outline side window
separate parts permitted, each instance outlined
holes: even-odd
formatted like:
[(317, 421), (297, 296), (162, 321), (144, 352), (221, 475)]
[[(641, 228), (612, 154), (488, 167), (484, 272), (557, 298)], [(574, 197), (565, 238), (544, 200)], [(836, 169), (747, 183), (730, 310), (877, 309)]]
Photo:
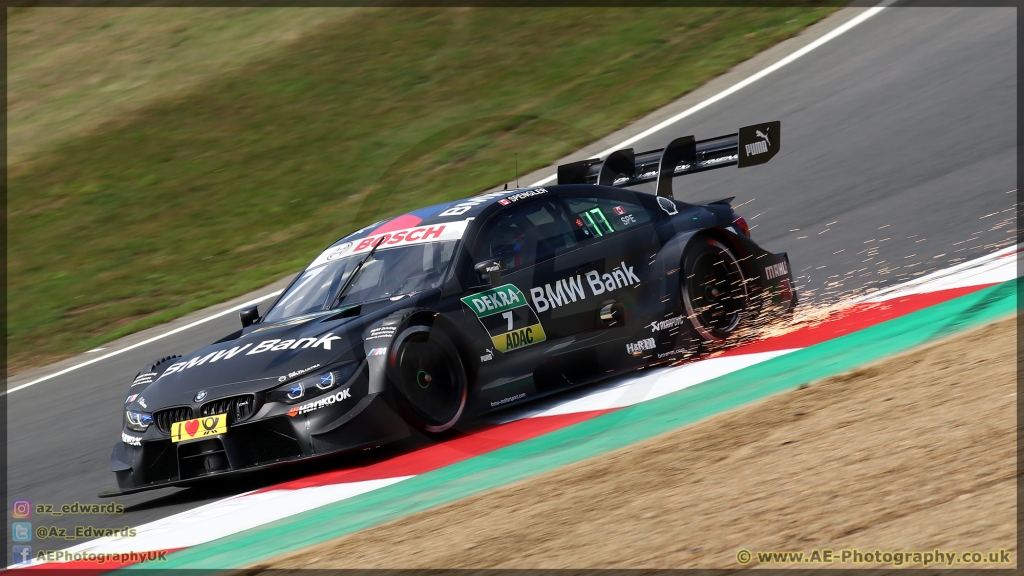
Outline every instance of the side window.
[(508, 270), (532, 265), (537, 262), (553, 257), (557, 253), (576, 245), (576, 235), (564, 212), (558, 205), (546, 200), (534, 200), (500, 214), (489, 222), (478, 238), (473, 251), (474, 263), (491, 258), (504, 258)]
[(639, 203), (627, 202), (618, 199), (581, 197), (565, 199), (576, 224), (587, 229), (590, 233), (590, 237), (598, 238), (615, 234), (650, 221), (652, 216)]

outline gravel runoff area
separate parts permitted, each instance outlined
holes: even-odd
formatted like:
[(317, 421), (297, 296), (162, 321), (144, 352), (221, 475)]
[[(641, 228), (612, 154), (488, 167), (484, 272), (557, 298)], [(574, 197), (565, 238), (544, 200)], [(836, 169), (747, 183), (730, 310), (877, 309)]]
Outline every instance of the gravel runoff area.
[[(248, 575), (272, 568), (474, 568), (741, 567), (736, 558), (742, 549), (754, 553), (746, 566), (795, 566), (794, 562), (759, 562), (756, 552), (832, 550), (887, 551), (1009, 551), (1013, 563), (986, 567), (1016, 567), (1016, 318), (1011, 318), (752, 404), (611, 453), (251, 566)], [(819, 568), (883, 567), (887, 565), (837, 560)], [(901, 567), (921, 568), (907, 559)]]

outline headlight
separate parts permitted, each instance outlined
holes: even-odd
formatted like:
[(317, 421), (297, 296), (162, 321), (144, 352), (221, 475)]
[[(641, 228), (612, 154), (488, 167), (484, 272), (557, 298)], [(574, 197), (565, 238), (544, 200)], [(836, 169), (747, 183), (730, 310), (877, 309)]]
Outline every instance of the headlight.
[(144, 433), (153, 422), (153, 414), (128, 410), (126, 413), (126, 427), (131, 430)]
[(289, 404), (294, 404), (320, 395), (325, 392), (345, 383), (352, 375), (358, 366), (358, 362), (352, 362), (336, 369), (313, 376), (300, 378), (270, 391), (267, 396), (268, 401)]

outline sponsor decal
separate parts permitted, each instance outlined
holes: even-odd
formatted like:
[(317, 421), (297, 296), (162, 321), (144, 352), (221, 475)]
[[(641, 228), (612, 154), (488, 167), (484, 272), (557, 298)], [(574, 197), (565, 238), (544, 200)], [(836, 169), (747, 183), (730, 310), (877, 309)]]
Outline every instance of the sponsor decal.
[(342, 244), (335, 247), (330, 253), (327, 257), (327, 260), (330, 261), (334, 260), (348, 254), (352, 247), (355, 242), (347, 242)]
[(738, 133), (738, 156), (736, 160), (739, 168), (762, 164), (770, 160), (780, 149), (781, 125), (778, 121), (739, 128)]
[(143, 397), (139, 396), (137, 400), (138, 404), (144, 408), (144, 409), (148, 409), (148, 406), (147, 406)]
[(486, 349), (486, 354), (480, 356), (480, 361), (483, 362), (487, 362), (492, 360), (493, 358), (493, 349)]
[[(757, 154), (766, 153), (768, 150), (768, 145), (763, 141), (752, 143), (745, 146), (747, 156), (752, 156)], [(761, 134), (759, 131), (758, 133), (759, 137)]]
[(461, 299), (473, 312), (490, 336), (495, 348), (504, 353), (546, 340), (546, 335), (536, 313), (527, 302), (524, 294), (513, 285), (508, 284), (465, 297)]
[(397, 301), (405, 297), (405, 294), (401, 294), (394, 296), (390, 297), (390, 300), (393, 301)]
[(324, 350), (331, 350), (332, 342), (343, 338), (329, 333), (318, 338), (314, 337), (281, 340), (275, 339), (262, 341), (254, 347), (252, 343), (212, 352), (204, 356), (196, 356), (189, 360), (176, 363), (171, 365), (161, 374), (160, 378), (207, 363), (212, 363), (224, 359), (230, 359), (247, 350), (245, 356), (271, 351), (276, 351), (323, 347)]
[(685, 348), (678, 348), (669, 352), (661, 353), (656, 354), (658, 359), (659, 359), (684, 353), (688, 350)]
[(542, 287), (535, 287), (530, 290), (532, 302), (539, 313), (562, 306), (578, 300), (585, 300), (588, 296), (585, 286), (589, 286), (591, 295), (597, 296), (605, 292), (615, 290), (640, 283), (640, 278), (633, 272), (633, 268), (622, 261), (620, 266), (607, 273), (602, 274), (594, 270), (590, 271), (583, 275), (562, 279)]
[(771, 143), (767, 134), (771, 127), (765, 127), (765, 131), (755, 130), (755, 136), (762, 139), (745, 145), (746, 156), (753, 156), (758, 154), (767, 153)]
[(788, 274), (788, 269), (785, 260), (776, 264), (766, 267), (765, 270), (767, 280), (771, 280), (778, 277)]
[(131, 394), (126, 398), (125, 403), (126, 406), (134, 401), (139, 395), (140, 394)]
[(527, 395), (524, 393), (519, 393), (519, 394), (497, 401), (490, 402), (490, 407), (495, 407), (524, 398)]
[(151, 372), (147, 373), (143, 373), (138, 375), (131, 385), (131, 387), (138, 385), (148, 384), (152, 383), (157, 375), (157, 372)]
[(627, 343), (626, 346), (627, 353), (637, 357), (645, 351), (654, 349), (656, 345), (654, 338), (646, 338), (634, 343)]
[(127, 434), (125, 431), (122, 431), (122, 442), (128, 445), (133, 446), (141, 446), (141, 438)]
[(628, 225), (627, 226), (636, 222), (634, 215), (629, 214), (631, 215), (625, 215), (620, 217), (620, 222), (621, 220), (624, 225)]
[(306, 368), (288, 373), (289, 374), (278, 377), (279, 382), (283, 382), (291, 378), (304, 374), (321, 366), (322, 365), (318, 363)]
[(539, 195), (545, 194), (549, 191), (543, 188), (536, 188), (516, 193), (509, 195), (509, 196), (498, 201), (502, 206), (507, 206), (520, 200)]
[(171, 426), (171, 438), (172, 442), (177, 442), (194, 439), (224, 434), (227, 432), (227, 414), (217, 414), (194, 419), (176, 422)]
[(626, 210), (621, 206), (615, 206), (613, 209), (616, 215), (624, 215), (626, 214)]
[(368, 336), (364, 340), (370, 340), (384, 338), (389, 338), (393, 337), (397, 329), (397, 325), (386, 325), (371, 329)]
[(469, 220), (414, 227), (373, 234), (367, 236), (361, 239), (351, 241), (341, 245), (329, 248), (314, 260), (307, 269), (311, 269), (333, 260), (370, 251), (376, 243), (383, 238), (383, 243), (379, 246), (378, 251), (399, 247), (429, 243), (458, 240), (462, 238), (469, 224)]
[(199, 391), (194, 398), (194, 401), (199, 402), (205, 399), (208, 395), (206, 391)]
[(657, 201), (660, 208), (670, 216), (678, 214), (678, 209), (675, 203), (670, 199), (662, 196), (658, 196)]
[(315, 401), (291, 408), (287, 414), (290, 418), (299, 415), (306, 414), (324, 407), (329, 406), (347, 399), (351, 398), (351, 393), (349, 387), (336, 393), (324, 397)]
[(652, 322), (652, 324), (648, 325), (652, 330), (652, 332), (656, 332), (669, 329), (683, 325), (686, 317), (680, 316), (675, 317), (659, 321)]
[(479, 195), (459, 202), (440, 213), (439, 216), (454, 216), (461, 215), (471, 210), (478, 205), (485, 203), (493, 199), (505, 196), (509, 192), (504, 191), (493, 192)]
[(378, 356), (385, 355), (388, 347), (383, 347), (381, 348), (373, 348), (368, 351), (367, 356)]

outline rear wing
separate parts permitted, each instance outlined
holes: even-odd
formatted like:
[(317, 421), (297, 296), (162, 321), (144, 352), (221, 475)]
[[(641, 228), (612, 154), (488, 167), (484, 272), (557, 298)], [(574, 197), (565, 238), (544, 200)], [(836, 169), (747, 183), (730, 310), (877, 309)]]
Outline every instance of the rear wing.
[(558, 184), (594, 184), (619, 187), (626, 187), (646, 182), (657, 181), (657, 196), (672, 197), (672, 179), (679, 176), (735, 165), (741, 168), (763, 164), (770, 160), (780, 149), (780, 121), (743, 127), (737, 133), (699, 141), (692, 136), (686, 136), (674, 139), (665, 148), (637, 153), (631, 148), (614, 151), (604, 159), (590, 159), (558, 166)]

